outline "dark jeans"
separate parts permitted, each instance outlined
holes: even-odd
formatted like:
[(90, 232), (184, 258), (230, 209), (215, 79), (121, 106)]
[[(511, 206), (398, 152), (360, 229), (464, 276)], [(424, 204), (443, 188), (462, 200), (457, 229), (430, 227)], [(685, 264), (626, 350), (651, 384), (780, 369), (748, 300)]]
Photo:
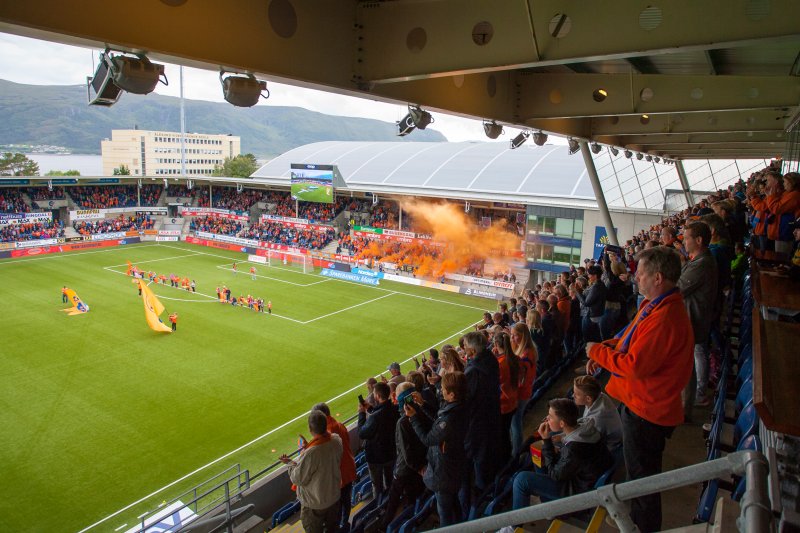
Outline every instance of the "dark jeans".
[(542, 473), (530, 471), (523, 471), (516, 474), (513, 479), (513, 509), (515, 510), (530, 506), (530, 497), (534, 495), (538, 495), (542, 502), (545, 502), (557, 499), (561, 497), (561, 487), (559, 483), (547, 475)]
[(458, 497), (456, 494), (448, 492), (437, 491), (435, 492), (438, 515), (439, 515), (440, 527), (455, 524), (461, 521), (461, 512), (459, 506)]
[(472, 504), (494, 480), (495, 475), (497, 470), (495, 465), (497, 457), (485, 457), (481, 458), (468, 458), (465, 472), (461, 488), (458, 494), (458, 498), (461, 504), (461, 512), (463, 517), (468, 517)]
[[(638, 479), (661, 473), (662, 469), (662, 459), (666, 441), (672, 434), (674, 427), (667, 427), (658, 425), (645, 420), (634, 413), (624, 404), (619, 404), (619, 411), (622, 423), (623, 437), (623, 451), (628, 480)], [(647, 533), (661, 530), (661, 522), (662, 518), (660, 494), (654, 494), (631, 500), (631, 518), (642, 533)]]
[(586, 342), (600, 342), (603, 340), (601, 335), (600, 328), (600, 323), (594, 322), (587, 316), (582, 316), (582, 326), (583, 340)]
[(326, 509), (316, 510), (301, 506), (301, 520), (305, 533), (336, 533), (338, 525), (336, 521), (339, 508), (339, 502), (337, 502)]
[(353, 484), (352, 482), (341, 488), (340, 495), (340, 500), (339, 529), (343, 529), (343, 527), (349, 520), (352, 504), (352, 492)]
[(402, 500), (404, 506), (413, 505), (417, 499), (423, 492), (425, 488), (422, 478), (418, 473), (414, 472), (393, 479), (389, 493), (387, 506), (383, 517), (381, 523), (383, 529), (387, 529), (389, 525), (394, 518)]
[(511, 458), (512, 454), (511, 426), (516, 410), (506, 414), (501, 414), (500, 420), (501, 422), (501, 429), (498, 464), (503, 467), (508, 463)]
[(383, 463), (384, 464), (372, 463), (368, 463), (368, 468), (369, 474), (372, 484), (373, 497), (378, 501), (390, 487), (393, 475), (394, 461)]

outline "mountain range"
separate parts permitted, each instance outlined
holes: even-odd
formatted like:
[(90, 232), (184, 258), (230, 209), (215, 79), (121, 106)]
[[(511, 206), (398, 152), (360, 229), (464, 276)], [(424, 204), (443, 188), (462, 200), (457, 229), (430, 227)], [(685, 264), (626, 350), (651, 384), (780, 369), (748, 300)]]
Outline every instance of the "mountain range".
[[(88, 106), (86, 87), (78, 85), (60, 86), (29, 85), (0, 80), (0, 145), (18, 144), (62, 146), (75, 153), (100, 154), (100, 140), (111, 138), (111, 129), (134, 129), (180, 132), (180, 98), (154, 94), (144, 95), (124, 94), (113, 107)], [(328, 115), (298, 107), (261, 105), (250, 108), (238, 108), (229, 104), (186, 99), (185, 104), (187, 132), (240, 135), (242, 153), (254, 153), (259, 158), (270, 158), (301, 145), (322, 141), (400, 141), (405, 140), (437, 142), (447, 141), (443, 134), (432, 130), (416, 131), (410, 137), (396, 137), (396, 124), (372, 119)]]

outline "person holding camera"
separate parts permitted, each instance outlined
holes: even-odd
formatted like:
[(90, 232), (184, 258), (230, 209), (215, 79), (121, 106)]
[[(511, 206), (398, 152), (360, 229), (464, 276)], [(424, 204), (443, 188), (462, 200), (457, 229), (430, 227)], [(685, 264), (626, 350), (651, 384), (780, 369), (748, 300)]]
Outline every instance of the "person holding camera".
[(422, 478), (426, 487), (435, 493), (440, 526), (452, 525), (463, 520), (458, 498), (459, 490), (463, 483), (464, 473), (467, 468), (467, 460), (464, 444), (467, 438), (469, 422), (465, 404), (467, 393), (467, 380), (465, 374), (456, 371), (446, 373), (442, 379), (442, 393), (444, 402), (435, 420), (431, 421), (415, 404), (403, 401), (403, 409), (420, 441), (427, 447), (427, 467)]
[(379, 382), (374, 385), (373, 392), (376, 403), (374, 407), (368, 407), (366, 402), (359, 402), (358, 415), (358, 436), (364, 443), (365, 454), (373, 490), (373, 497), (379, 501), (391, 485), (396, 452), (395, 429), (398, 415), (390, 400), (390, 389), (387, 383)]

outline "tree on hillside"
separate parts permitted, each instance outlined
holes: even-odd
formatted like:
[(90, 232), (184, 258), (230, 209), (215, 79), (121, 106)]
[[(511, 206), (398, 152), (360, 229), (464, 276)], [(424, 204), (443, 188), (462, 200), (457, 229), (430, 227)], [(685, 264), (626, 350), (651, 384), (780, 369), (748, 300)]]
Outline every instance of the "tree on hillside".
[(113, 169), (113, 175), (117, 176), (118, 175), (131, 175), (131, 173), (129, 167), (123, 164), (122, 164), (118, 167)]
[(0, 157), (0, 175), (11, 176), (39, 176), (39, 167), (37, 163), (21, 153), (15, 153), (5, 152)]
[(81, 176), (80, 172), (77, 170), (69, 170), (65, 171), (55, 170), (51, 170), (46, 173), (45, 176)]
[(232, 177), (249, 178), (258, 168), (258, 164), (256, 158), (252, 153), (238, 155), (233, 158), (226, 158), (223, 165), (217, 165), (212, 174), (213, 176), (224, 177)]

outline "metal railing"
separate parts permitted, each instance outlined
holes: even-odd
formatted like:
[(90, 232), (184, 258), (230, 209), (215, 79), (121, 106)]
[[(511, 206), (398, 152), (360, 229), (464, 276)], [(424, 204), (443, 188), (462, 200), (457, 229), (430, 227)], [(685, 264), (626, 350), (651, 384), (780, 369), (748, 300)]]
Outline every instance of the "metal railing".
[(740, 504), (740, 514), (737, 520), (738, 531), (750, 533), (769, 533), (772, 529), (772, 515), (767, 483), (769, 467), (766, 458), (758, 451), (739, 451), (722, 458), (619, 484), (612, 484), (593, 491), (480, 519), (442, 528), (435, 531), (445, 533), (478, 533), (486, 531), (495, 531), (505, 526), (534, 522), (538, 520), (553, 520), (559, 516), (603, 506), (623, 533), (630, 533), (638, 531), (630, 516), (627, 501), (647, 495), (659, 493), (731, 474), (746, 476), (746, 489)]

